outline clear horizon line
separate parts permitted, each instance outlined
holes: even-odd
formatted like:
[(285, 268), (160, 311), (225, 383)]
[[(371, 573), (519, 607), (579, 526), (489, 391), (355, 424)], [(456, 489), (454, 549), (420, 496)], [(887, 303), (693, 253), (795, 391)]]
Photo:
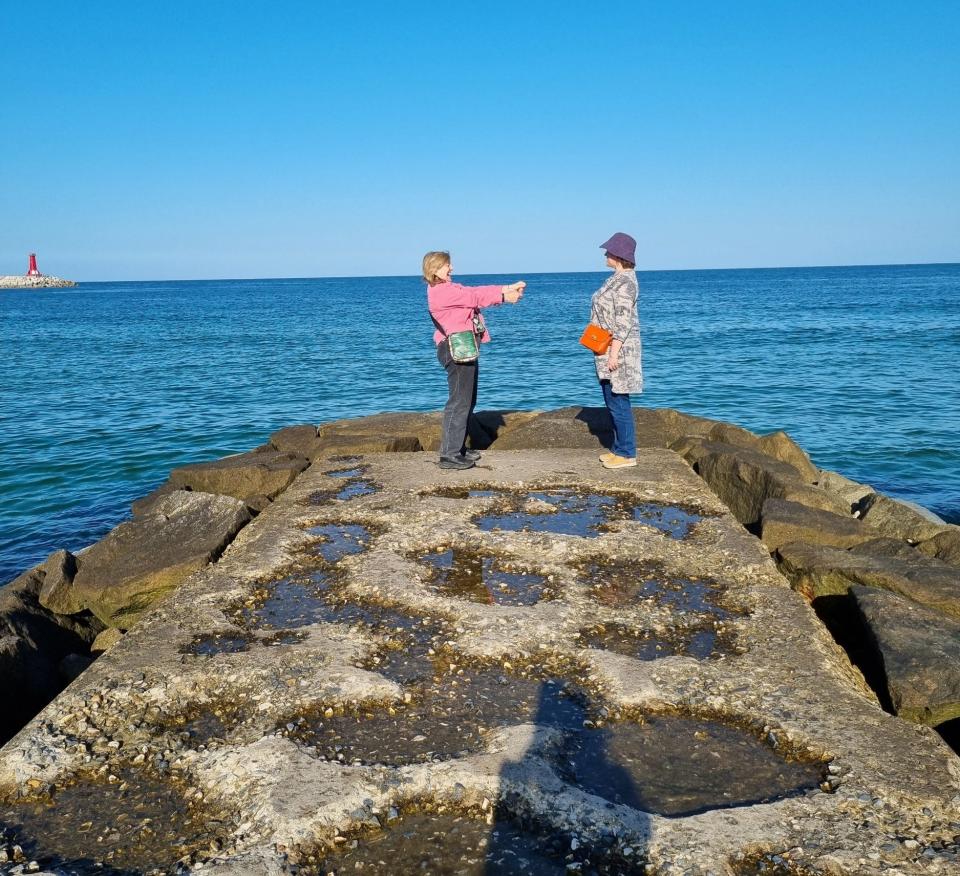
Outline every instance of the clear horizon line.
[[(637, 274), (660, 273), (677, 273), (767, 270), (807, 270), (845, 268), (955, 266), (960, 265), (960, 261), (934, 261), (930, 262), (915, 262), (797, 265), (767, 265), (697, 268), (637, 268)], [(100, 280), (77, 280), (73, 282), (102, 284), (107, 283), (164, 282), (222, 282), (278, 280), (393, 279), (404, 279), (419, 278), (418, 274), (394, 274), (287, 276), (214, 277), (179, 277)], [(597, 270), (585, 271), (519, 271), (515, 270), (475, 272), (457, 274), (462, 277), (495, 276), (507, 274), (523, 275), (578, 274), (605, 274), (608, 269), (602, 268)], [(20, 276), (16, 274), (4, 276)]]

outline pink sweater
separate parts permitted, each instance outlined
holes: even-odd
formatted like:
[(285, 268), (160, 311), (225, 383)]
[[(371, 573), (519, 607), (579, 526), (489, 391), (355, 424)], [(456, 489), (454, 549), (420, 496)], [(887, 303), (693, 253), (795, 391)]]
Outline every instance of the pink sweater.
[[(447, 282), (428, 287), (428, 306), (430, 313), (447, 334), (473, 329), (472, 317), (474, 312), (484, 307), (499, 305), (503, 302), (502, 285), (469, 287), (453, 282)], [(446, 335), (437, 330), (434, 334), (434, 343), (438, 344)], [(481, 338), (481, 342), (490, 342), (490, 333), (486, 330)]]

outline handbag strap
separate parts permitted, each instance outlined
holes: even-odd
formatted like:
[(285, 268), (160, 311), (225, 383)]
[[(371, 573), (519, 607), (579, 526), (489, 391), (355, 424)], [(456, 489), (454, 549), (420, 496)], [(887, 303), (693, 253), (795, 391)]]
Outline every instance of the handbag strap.
[[(450, 333), (444, 330), (443, 326), (439, 322), (430, 310), (428, 304), (428, 313), (437, 329), (445, 338), (448, 338)], [(479, 308), (474, 308), (473, 310), (472, 319), (475, 319), (479, 314)]]

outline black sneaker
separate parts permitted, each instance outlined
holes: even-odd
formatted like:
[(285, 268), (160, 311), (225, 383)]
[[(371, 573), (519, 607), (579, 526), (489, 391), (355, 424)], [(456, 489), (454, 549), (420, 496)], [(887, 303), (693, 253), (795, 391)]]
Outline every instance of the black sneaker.
[(475, 461), (463, 455), (459, 454), (455, 456), (441, 456), (439, 462), (439, 467), (443, 469), (462, 470), (471, 468), (475, 466)]
[(481, 459), (481, 454), (478, 450), (470, 449), (464, 449), (459, 455), (469, 460), (473, 460), (475, 462)]

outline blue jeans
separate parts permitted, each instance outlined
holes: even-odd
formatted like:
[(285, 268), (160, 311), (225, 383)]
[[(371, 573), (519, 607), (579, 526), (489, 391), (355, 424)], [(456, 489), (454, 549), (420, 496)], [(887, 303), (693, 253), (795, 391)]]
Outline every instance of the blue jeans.
[(636, 448), (635, 427), (632, 412), (630, 394), (613, 393), (611, 381), (601, 379), (600, 383), (604, 398), (605, 404), (612, 420), (613, 430), (613, 442), (611, 451), (618, 456), (632, 458), (636, 456)]

